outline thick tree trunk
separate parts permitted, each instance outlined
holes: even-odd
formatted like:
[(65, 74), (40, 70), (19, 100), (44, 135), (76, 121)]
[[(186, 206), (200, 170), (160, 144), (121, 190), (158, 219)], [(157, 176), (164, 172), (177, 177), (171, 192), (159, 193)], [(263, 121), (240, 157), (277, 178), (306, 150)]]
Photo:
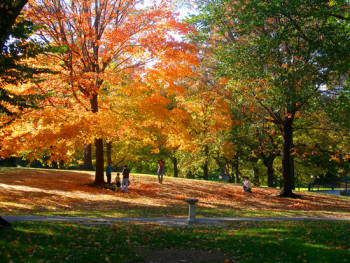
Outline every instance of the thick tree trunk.
[(96, 153), (96, 165), (95, 182), (93, 182), (97, 185), (102, 185), (104, 182), (104, 162), (103, 143), (103, 139), (97, 139), (96, 137), (95, 141)]
[(106, 146), (107, 162), (107, 164), (111, 164), (112, 162), (111, 154), (112, 150), (112, 143), (110, 142), (108, 142)]
[(92, 148), (91, 144), (89, 144), (84, 147), (84, 170), (91, 170), (89, 171), (93, 170), (92, 159)]
[(283, 138), (282, 161), (282, 167), (283, 185), (281, 189), (280, 196), (283, 197), (295, 197), (296, 195), (292, 192), (293, 188), (294, 178), (293, 164), (293, 160), (291, 155), (291, 151), (293, 146), (293, 133), (292, 120), (285, 122), (283, 129)]
[(267, 158), (264, 158), (263, 160), (265, 167), (266, 165), (267, 171), (267, 179), (268, 187), (273, 187), (275, 186), (275, 182), (274, 173), (273, 163), (276, 157), (275, 155), (271, 155)]
[(1, 33), (0, 34), (0, 50), (2, 50), (11, 32), (12, 27), (15, 23), (17, 17), (20, 13), (22, 9), (28, 1), (29, 0), (19, 0), (17, 1), (2, 1), (0, 2), (4, 2), (1, 6), (0, 11), (0, 15), (1, 19), (0, 28)]
[(178, 177), (178, 171), (179, 173), (178, 168), (178, 161), (176, 157), (173, 157), (172, 159), (174, 171), (174, 177)]
[[(95, 179), (94, 183), (97, 185), (102, 185), (104, 182), (104, 156), (103, 139), (99, 138), (95, 138), (96, 158), (96, 166)], [(98, 96), (97, 94), (93, 94), (90, 100), (92, 112), (97, 114), (98, 110), (98, 99), (97, 101)]]

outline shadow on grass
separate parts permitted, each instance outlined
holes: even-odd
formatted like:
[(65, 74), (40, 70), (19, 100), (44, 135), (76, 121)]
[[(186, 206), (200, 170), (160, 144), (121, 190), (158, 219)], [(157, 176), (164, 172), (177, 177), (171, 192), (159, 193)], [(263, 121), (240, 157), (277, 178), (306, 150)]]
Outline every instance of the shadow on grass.
[[(16, 262), (150, 262), (222, 262), (223, 257), (236, 262), (349, 262), (349, 251), (350, 237), (347, 233), (350, 226), (349, 222), (235, 222), (226, 227), (171, 227), (157, 226), (150, 224), (142, 225), (119, 223), (110, 227), (101, 226), (97, 227), (60, 223), (15, 223), (13, 230), (0, 231), (0, 262), (7, 262), (11, 261)], [(207, 255), (207, 259), (198, 257), (194, 261), (192, 257), (196, 254)], [(220, 261), (210, 258), (211, 254), (220, 256)], [(171, 261), (171, 258), (181, 258), (181, 261)], [(159, 251), (167, 251), (160, 256)]]

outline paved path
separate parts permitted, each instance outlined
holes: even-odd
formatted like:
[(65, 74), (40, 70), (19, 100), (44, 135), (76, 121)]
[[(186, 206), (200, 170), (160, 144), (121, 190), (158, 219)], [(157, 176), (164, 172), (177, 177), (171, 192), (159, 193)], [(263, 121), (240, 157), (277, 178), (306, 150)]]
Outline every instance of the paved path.
[[(55, 222), (65, 222), (86, 224), (93, 225), (109, 225), (114, 224), (118, 222), (133, 222), (143, 224), (153, 223), (153, 224), (169, 226), (188, 226), (187, 218), (181, 217), (173, 218), (167, 217), (145, 218), (112, 218), (80, 217), (69, 217), (47, 216), (1, 216), (6, 220), (10, 222), (21, 221), (32, 221)], [(199, 225), (212, 225), (227, 226), (225, 225), (232, 222), (261, 221), (315, 221), (319, 220), (326, 221), (324, 220), (337, 221), (350, 221), (350, 217), (331, 217), (333, 218), (325, 217), (253, 217), (236, 217), (230, 218), (226, 217), (214, 218), (201, 217), (197, 217), (197, 221)]]

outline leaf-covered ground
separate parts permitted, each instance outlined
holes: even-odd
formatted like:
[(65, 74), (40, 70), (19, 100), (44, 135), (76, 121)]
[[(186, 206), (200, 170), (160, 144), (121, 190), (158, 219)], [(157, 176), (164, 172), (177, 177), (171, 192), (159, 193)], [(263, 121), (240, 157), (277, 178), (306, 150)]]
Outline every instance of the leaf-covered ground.
[(121, 217), (186, 216), (187, 216), (187, 205), (183, 200), (187, 198), (196, 198), (200, 200), (197, 211), (198, 216), (317, 216), (331, 217), (342, 216), (350, 216), (350, 198), (304, 192), (300, 192), (302, 199), (283, 198), (277, 197), (278, 190), (267, 188), (254, 188), (252, 194), (244, 193), (240, 185), (208, 181), (182, 179), (166, 177), (162, 185), (157, 182), (157, 176), (131, 174), (131, 185), (128, 193), (116, 192), (91, 186), (93, 179), (93, 173), (85, 172), (50, 170), (15, 168), (1, 168), (0, 173), (0, 213), (8, 215), (30, 214), (35, 215), (61, 215)]

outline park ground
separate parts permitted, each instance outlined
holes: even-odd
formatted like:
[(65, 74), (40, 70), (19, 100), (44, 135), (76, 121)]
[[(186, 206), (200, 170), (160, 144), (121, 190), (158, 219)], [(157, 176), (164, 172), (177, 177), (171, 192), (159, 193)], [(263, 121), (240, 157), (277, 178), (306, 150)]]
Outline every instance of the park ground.
[[(16, 222), (11, 229), (0, 230), (0, 262), (203, 262), (350, 262), (350, 221), (325, 221), (312, 221), (232, 222), (224, 226), (220, 225), (185, 227), (161, 226), (150, 223), (143, 224), (122, 222), (101, 226), (62, 222)], [(298, 199), (277, 197), (278, 190), (270, 188), (254, 188), (253, 194), (244, 193), (239, 185), (215, 182), (166, 177), (163, 185), (158, 184), (156, 176), (132, 174), (129, 193), (116, 192), (92, 186), (93, 173), (86, 172), (16, 168), (0, 168), (0, 215), (26, 215), (131, 218), (160, 217), (182, 217), (187, 216), (186, 198), (198, 198), (197, 213), (199, 217), (301, 217), (345, 218), (350, 216), (350, 198), (345, 197), (305, 192), (296, 192), (302, 196)]]

